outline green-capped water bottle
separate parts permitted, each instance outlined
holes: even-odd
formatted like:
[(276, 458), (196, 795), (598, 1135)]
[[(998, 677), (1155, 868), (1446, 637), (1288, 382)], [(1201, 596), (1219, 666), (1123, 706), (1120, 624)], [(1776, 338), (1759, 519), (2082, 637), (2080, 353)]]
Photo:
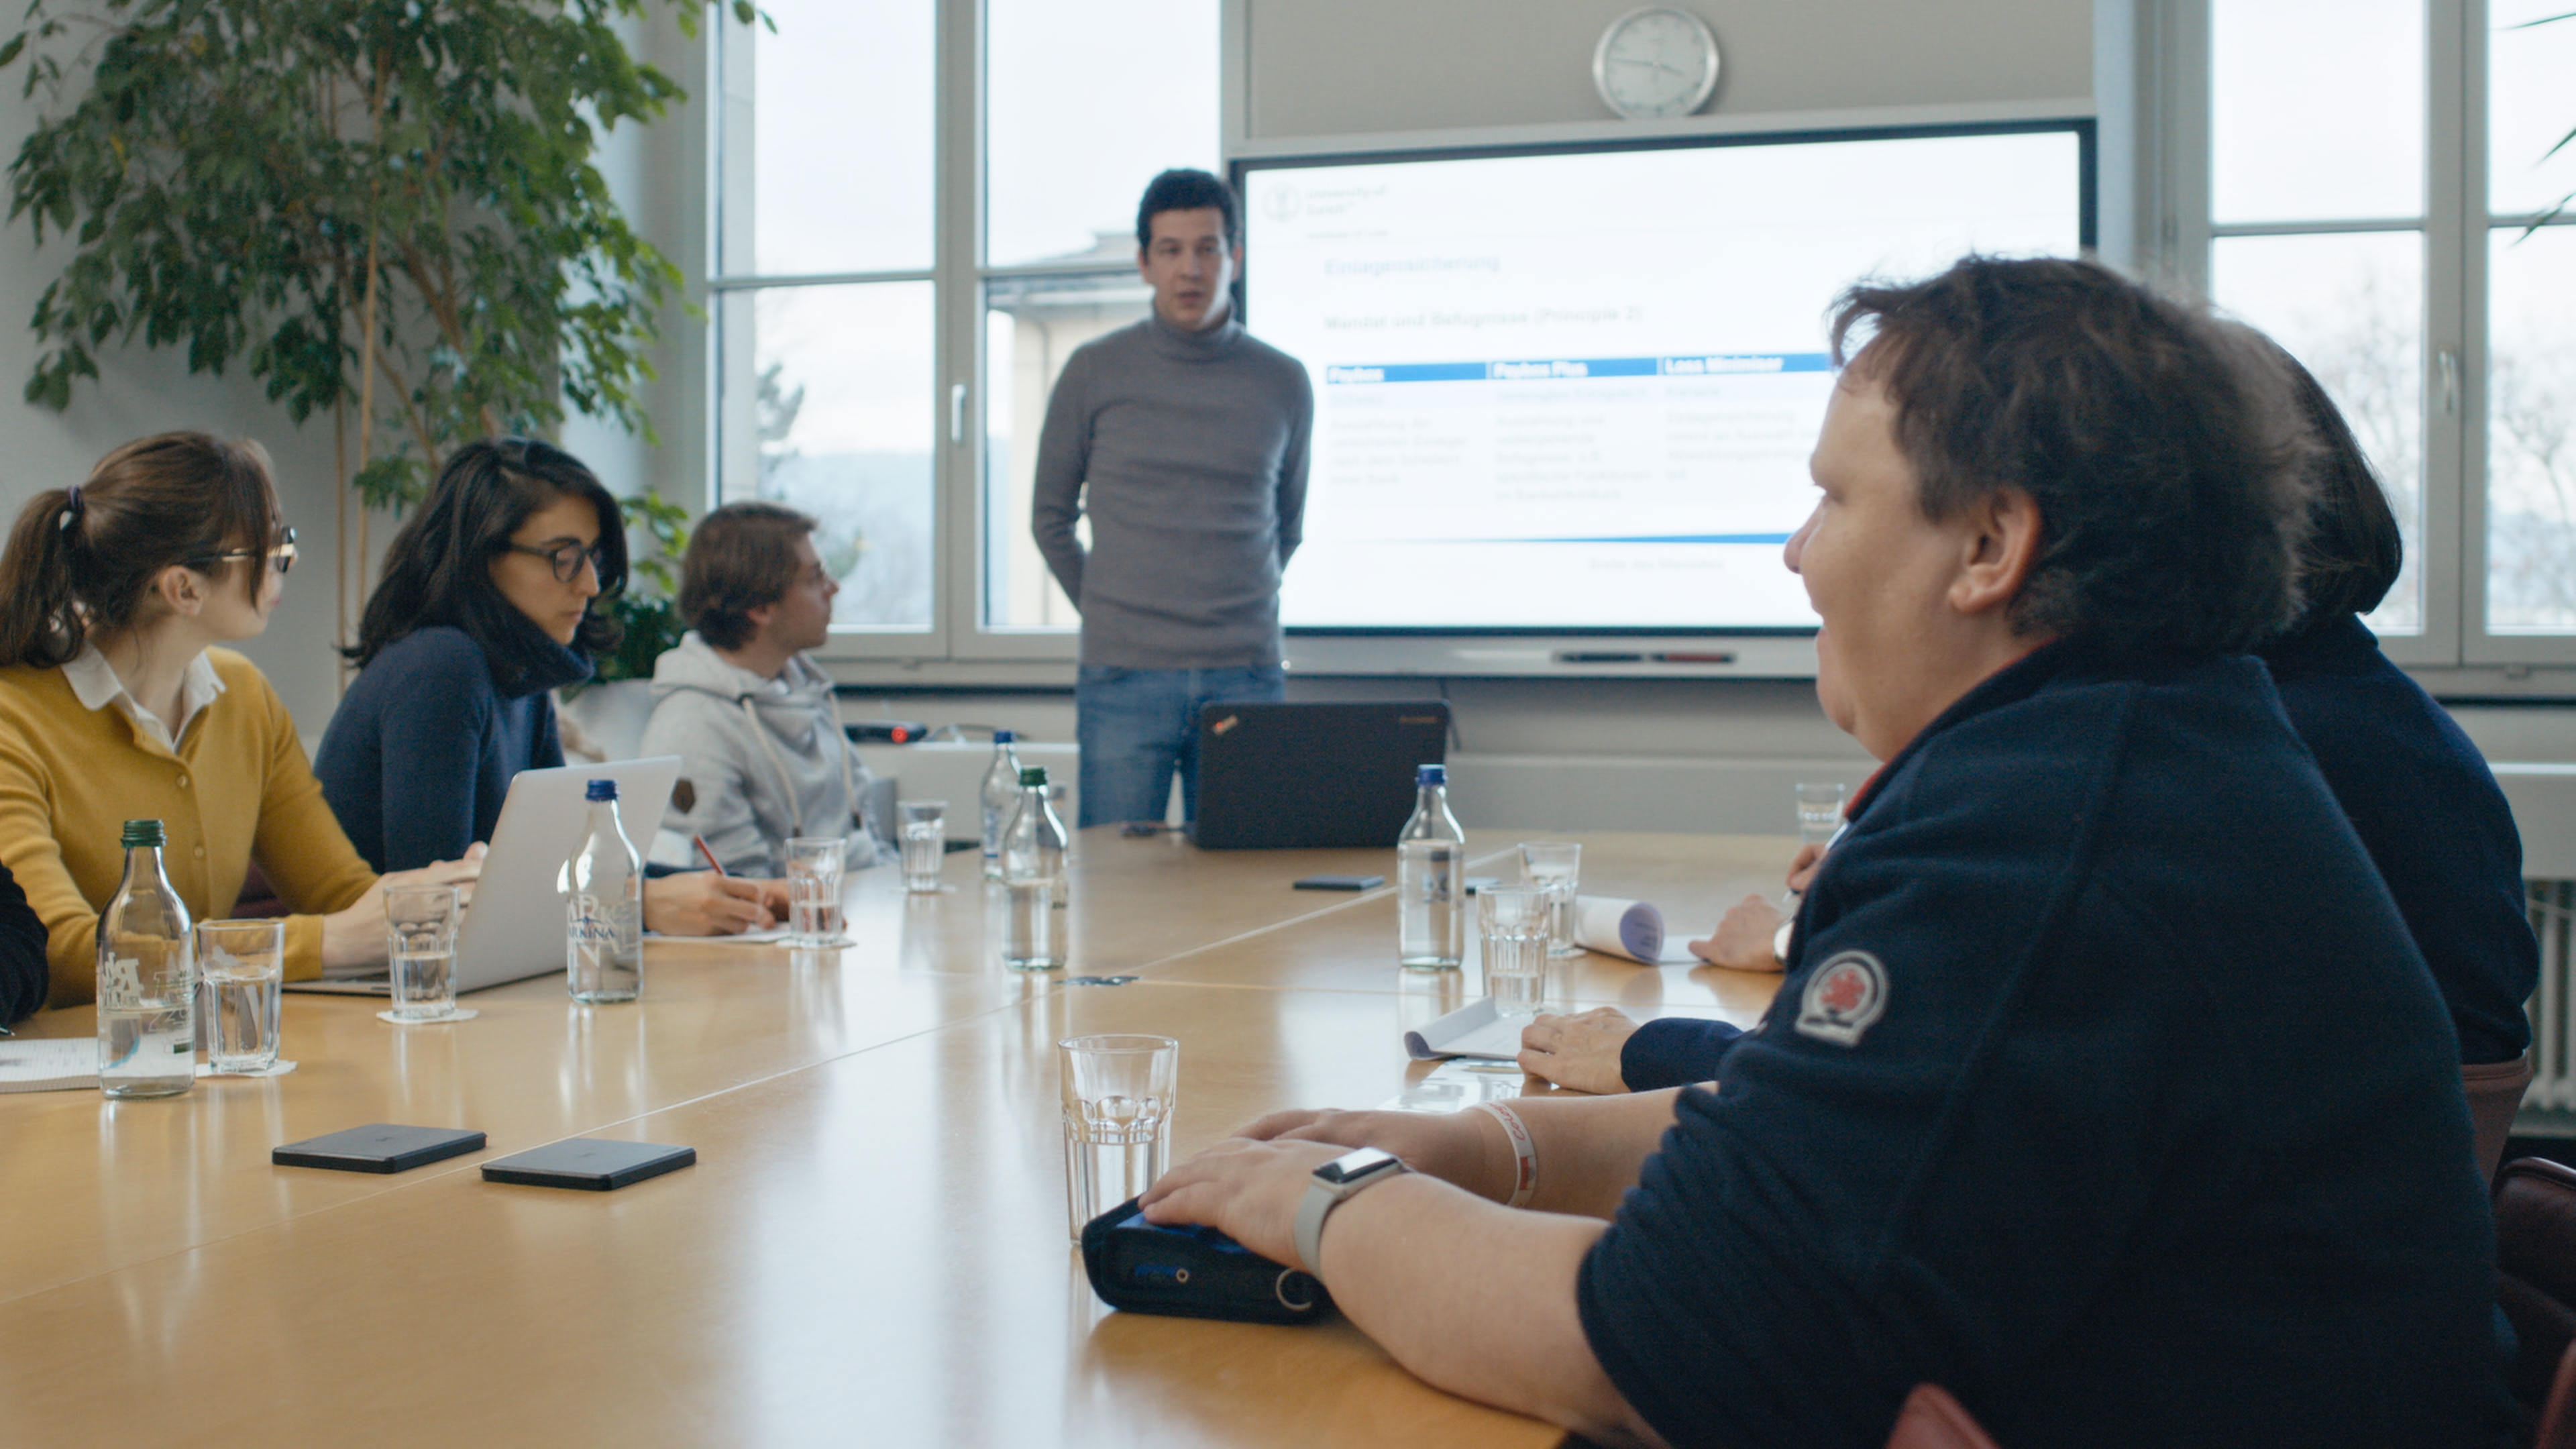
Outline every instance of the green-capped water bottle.
[(96, 1007), (100, 1088), (110, 1098), (162, 1097), (187, 1093), (195, 1084), (195, 996), (197, 987), (189, 912), (167, 879), (161, 858), (166, 839), (162, 820), (127, 820), (120, 839), (126, 856), (123, 878), (99, 920), (97, 936)]
[(1003, 949), (1003, 965), (1016, 970), (1050, 970), (1067, 965), (1066, 925), (1059, 913), (1067, 902), (1066, 830), (1050, 804), (1047, 770), (1043, 767), (1026, 767), (1020, 771), (1020, 798), (1003, 832), (1002, 852), (1005, 884), (1009, 892), (1008, 919)]

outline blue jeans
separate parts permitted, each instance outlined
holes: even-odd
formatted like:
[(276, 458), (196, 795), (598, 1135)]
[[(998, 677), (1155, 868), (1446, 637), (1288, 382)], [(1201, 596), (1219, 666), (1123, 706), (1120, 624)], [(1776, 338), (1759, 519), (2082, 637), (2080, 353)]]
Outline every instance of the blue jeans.
[(1078, 672), (1077, 694), (1080, 800), (1078, 829), (1098, 824), (1164, 820), (1174, 771), (1182, 781), (1185, 821), (1195, 819), (1197, 722), (1201, 705), (1223, 701), (1276, 701), (1284, 698), (1284, 673), (1278, 666), (1190, 670), (1152, 670), (1085, 665)]

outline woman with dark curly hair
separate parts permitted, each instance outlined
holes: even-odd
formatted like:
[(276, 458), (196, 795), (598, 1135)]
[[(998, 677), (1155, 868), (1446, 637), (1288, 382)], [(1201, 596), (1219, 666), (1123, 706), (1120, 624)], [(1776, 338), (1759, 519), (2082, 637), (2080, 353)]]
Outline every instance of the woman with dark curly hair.
[[(425, 503), (394, 538), (350, 656), (361, 668), (323, 738), (315, 765), (325, 796), (360, 853), (383, 870), (456, 855), (472, 842), (489, 842), (513, 777), (523, 769), (562, 766), (564, 759), (550, 689), (590, 678), (594, 658), (617, 643), (617, 624), (592, 604), (623, 589), (628, 565), (617, 501), (579, 459), (543, 441), (502, 437), (469, 443), (450, 456)], [(693, 872), (648, 881), (644, 899), (648, 927), (672, 934), (727, 934), (771, 925), (763, 883)]]

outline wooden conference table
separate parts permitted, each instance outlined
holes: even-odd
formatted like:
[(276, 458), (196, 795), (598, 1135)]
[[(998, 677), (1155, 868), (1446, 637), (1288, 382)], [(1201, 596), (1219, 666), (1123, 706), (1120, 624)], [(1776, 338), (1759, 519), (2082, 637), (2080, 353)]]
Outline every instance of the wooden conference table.
[[(1217, 853), (1095, 829), (1076, 847), (1070, 970), (1024, 977), (997, 965), (998, 918), (971, 854), (950, 856), (942, 895), (906, 898), (891, 869), (854, 877), (847, 902), (853, 948), (814, 954), (755, 944), (652, 942), (639, 1005), (582, 1009), (549, 977), (472, 995), (473, 1022), (399, 1029), (377, 1020), (375, 999), (289, 995), (282, 1030), (292, 1075), (208, 1080), (178, 1100), (110, 1103), (87, 1091), (0, 1096), (0, 1444), (804, 1444), (1546, 1445), (1555, 1430), (1427, 1388), (1346, 1323), (1280, 1328), (1112, 1314), (1091, 1293), (1067, 1234), (1054, 1041), (1080, 1032), (1157, 1032), (1183, 1042), (1174, 1153), (1185, 1154), (1275, 1107), (1379, 1105), (1422, 1082), (1399, 1034), (1482, 993), (1475, 967), (1424, 977), (1394, 967), (1392, 891), (1337, 896), (1288, 888), (1310, 872), (1392, 869), (1392, 852)], [(1678, 934), (1700, 934), (1733, 899), (1776, 886), (1795, 841), (1776, 837), (1580, 835), (1586, 892), (1657, 900)], [(1583, 956), (1568, 964), (1560, 993), (1570, 1004), (1753, 1021), (1777, 978)], [(698, 1165), (606, 1195), (484, 1183), (480, 1162), (576, 1134), (693, 1145)], [(371, 1121), (482, 1129), (488, 1150), (386, 1177), (272, 1167), (273, 1145)], [(1513, 832), (1474, 832), (1486, 873), (1507, 873)], [(31, 1035), (87, 1035), (92, 1017), (81, 1009), (39, 1016)], [(1138, 977), (1124, 986), (1068, 984), (1083, 975)]]

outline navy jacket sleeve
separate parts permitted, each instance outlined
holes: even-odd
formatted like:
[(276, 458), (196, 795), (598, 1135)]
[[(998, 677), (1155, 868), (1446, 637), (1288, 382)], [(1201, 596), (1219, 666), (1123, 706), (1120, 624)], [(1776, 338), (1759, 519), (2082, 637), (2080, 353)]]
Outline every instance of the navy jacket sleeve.
[(6, 866), (0, 866), (0, 1023), (16, 1023), (44, 1005), (48, 990), (47, 931)]
[(1576, 1292), (1587, 1338), (1614, 1385), (1674, 1446), (1879, 1446), (1914, 1383), (1943, 1383), (2006, 1445), (2250, 1442), (2259, 1426), (2299, 1425), (2320, 1440), (2422, 1445), (2506, 1442), (2511, 1415), (2491, 1341), (2492, 1243), (2441, 1008), (2389, 902), (2250, 661), (2231, 661), (2226, 686), (2140, 706), (2138, 687), (2072, 688), (2029, 710), (1999, 705), (1900, 757), (1817, 878), (1791, 970), (1763, 1028), (1732, 1046), (1716, 1091), (1682, 1091), (1673, 1127), (1583, 1265)]
[(1741, 1029), (1725, 1022), (1669, 1016), (1643, 1022), (1621, 1048), (1621, 1076), (1629, 1091), (1640, 1092), (1717, 1080), (1719, 1063), (1730, 1046), (1743, 1034)]

